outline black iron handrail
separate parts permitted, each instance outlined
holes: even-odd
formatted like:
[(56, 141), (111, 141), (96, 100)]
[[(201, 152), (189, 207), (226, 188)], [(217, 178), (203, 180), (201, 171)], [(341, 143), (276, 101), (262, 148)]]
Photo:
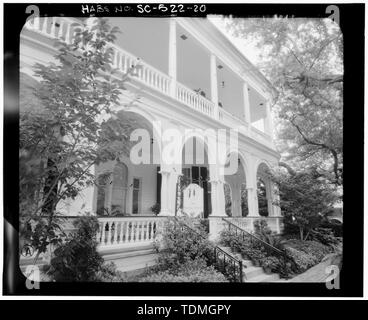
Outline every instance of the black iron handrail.
[(254, 239), (278, 255), (283, 255), (281, 256), (287, 257), (285, 251), (283, 251), (275, 247), (263, 240), (259, 238), (253, 234), (247, 231), (239, 226), (228, 220), (224, 218), (222, 218), (222, 220), (229, 224), (229, 231), (231, 226), (235, 228), (236, 231), (236, 235), (238, 230), (241, 232), (242, 232), (243, 238), (244, 241), (244, 235), (245, 235)]
[[(226, 258), (231, 261), (231, 263), (233, 267), (233, 279), (236, 279), (236, 265), (238, 265), (239, 271), (239, 276), (238, 280), (239, 282), (243, 282), (243, 262), (224, 250), (222, 249), (218, 246), (212, 243), (209, 243), (212, 247), (214, 251), (215, 261), (215, 266), (219, 268), (222, 273), (226, 273), (227, 272), (226, 267)], [(174, 217), (175, 221), (185, 227), (192, 232), (204, 239), (207, 240), (207, 237), (206, 237), (196, 230), (182, 221), (181, 221), (176, 217)], [(223, 265), (221, 268), (221, 264), (216, 260), (220, 258), (218, 253), (222, 254), (223, 258)]]

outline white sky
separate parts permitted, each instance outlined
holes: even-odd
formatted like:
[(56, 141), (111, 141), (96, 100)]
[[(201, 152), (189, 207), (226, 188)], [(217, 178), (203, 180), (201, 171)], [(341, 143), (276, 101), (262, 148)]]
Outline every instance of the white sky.
[(222, 16), (211, 15), (207, 17), (226, 37), (230, 39), (230, 40), (234, 45), (238, 49), (243, 53), (245, 57), (249, 60), (256, 66), (259, 62), (259, 57), (258, 59), (259, 51), (255, 46), (255, 45), (240, 38), (236, 38), (226, 31), (224, 24), (222, 20)]

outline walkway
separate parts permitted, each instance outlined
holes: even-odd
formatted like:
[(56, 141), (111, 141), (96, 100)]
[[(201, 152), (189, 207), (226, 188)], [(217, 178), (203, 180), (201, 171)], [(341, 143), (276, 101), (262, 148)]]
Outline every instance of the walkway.
[(305, 272), (291, 279), (286, 281), (287, 282), (326, 282), (327, 277), (331, 274), (326, 274), (326, 268), (330, 265), (337, 265), (339, 266), (342, 261), (342, 254), (338, 254), (334, 253), (336, 254), (331, 254), (326, 256), (320, 263), (309, 269)]

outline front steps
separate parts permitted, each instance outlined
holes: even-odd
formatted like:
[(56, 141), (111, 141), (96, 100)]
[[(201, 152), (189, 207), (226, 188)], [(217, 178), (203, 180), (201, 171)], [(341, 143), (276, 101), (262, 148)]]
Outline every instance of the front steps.
[(231, 248), (229, 247), (219, 247), (223, 250), (240, 260), (242, 260), (243, 266), (243, 282), (278, 282), (280, 279), (279, 275), (275, 273), (267, 274), (264, 271), (262, 267), (256, 267), (251, 260), (247, 259), (245, 259), (238, 253), (232, 253)]
[(114, 262), (118, 270), (122, 272), (126, 277), (130, 277), (138, 275), (144, 272), (148, 268), (153, 266), (156, 264), (156, 260), (158, 256), (151, 244), (146, 246), (131, 248), (112, 248), (101, 250), (100, 251), (101, 256), (104, 258), (105, 262)]

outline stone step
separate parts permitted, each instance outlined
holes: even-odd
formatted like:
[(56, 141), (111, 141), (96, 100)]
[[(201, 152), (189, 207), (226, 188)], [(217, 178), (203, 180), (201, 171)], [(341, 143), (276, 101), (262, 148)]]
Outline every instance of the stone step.
[(250, 279), (258, 276), (264, 274), (264, 271), (262, 267), (258, 267), (250, 266), (252, 267), (243, 268), (243, 275), (245, 279)]
[(280, 280), (279, 275), (274, 273), (273, 274), (269, 274), (263, 273), (259, 275), (250, 279), (244, 279), (244, 282), (276, 282)]

